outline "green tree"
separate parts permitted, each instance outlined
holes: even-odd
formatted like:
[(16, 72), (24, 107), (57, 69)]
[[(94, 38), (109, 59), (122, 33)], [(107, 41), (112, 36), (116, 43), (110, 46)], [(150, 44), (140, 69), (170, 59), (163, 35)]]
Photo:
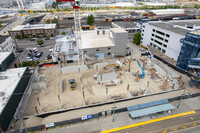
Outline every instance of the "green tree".
[(91, 26), (94, 24), (94, 19), (93, 15), (90, 15), (89, 17), (88, 15), (87, 24)]
[(135, 34), (133, 40), (133, 42), (137, 45), (139, 45), (141, 40), (141, 33), (139, 32)]
[(51, 34), (51, 38), (52, 37), (55, 35)]
[(45, 42), (42, 40), (38, 40), (37, 43), (39, 45), (41, 45)]
[(56, 9), (57, 7), (58, 9), (58, 3), (57, 2), (53, 2), (52, 4), (52, 8)]
[(0, 27), (2, 27), (2, 21), (0, 21)]
[(50, 20), (48, 20), (47, 19), (46, 24), (50, 24)]
[(40, 37), (38, 33), (36, 36), (38, 39)]
[(16, 34), (15, 37), (15, 39), (20, 39), (20, 35), (18, 34)]
[(45, 34), (42, 36), (47, 37), (47, 35)]
[(66, 34), (63, 30), (62, 35), (66, 35)]

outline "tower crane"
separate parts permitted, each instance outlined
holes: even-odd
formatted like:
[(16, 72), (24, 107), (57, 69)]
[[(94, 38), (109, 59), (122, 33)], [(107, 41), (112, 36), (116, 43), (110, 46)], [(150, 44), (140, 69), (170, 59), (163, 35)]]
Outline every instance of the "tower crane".
[(78, 63), (82, 62), (83, 64), (83, 51), (81, 47), (82, 47), (81, 34), (81, 28), (80, 13), (80, 4), (79, 0), (56, 0), (56, 2), (70, 2), (73, 7), (74, 11), (74, 20), (75, 28), (74, 26), (75, 30), (75, 36), (76, 42), (78, 49)]

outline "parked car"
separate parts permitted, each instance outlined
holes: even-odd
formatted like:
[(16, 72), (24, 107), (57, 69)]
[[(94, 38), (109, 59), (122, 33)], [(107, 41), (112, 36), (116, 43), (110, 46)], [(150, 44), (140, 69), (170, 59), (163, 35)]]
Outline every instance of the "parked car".
[(46, 36), (45, 40), (49, 40), (51, 38), (47, 37)]
[(30, 41), (36, 41), (36, 39), (30, 39)]
[(49, 52), (52, 52), (53, 51), (53, 47), (52, 46), (49, 50)]
[(21, 49), (16, 50), (17, 53), (23, 52), (23, 50)]
[(47, 59), (52, 59), (52, 56), (51, 55), (47, 55)]
[(44, 47), (44, 45), (37, 45), (37, 47)]
[(144, 52), (144, 48), (142, 48), (138, 49), (142, 52)]

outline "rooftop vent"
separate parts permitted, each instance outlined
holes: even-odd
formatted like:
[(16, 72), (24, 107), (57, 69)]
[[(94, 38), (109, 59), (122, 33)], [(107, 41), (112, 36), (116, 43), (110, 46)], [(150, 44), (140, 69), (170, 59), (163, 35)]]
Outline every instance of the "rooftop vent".
[(0, 80), (3, 80), (9, 78), (5, 75), (0, 75)]

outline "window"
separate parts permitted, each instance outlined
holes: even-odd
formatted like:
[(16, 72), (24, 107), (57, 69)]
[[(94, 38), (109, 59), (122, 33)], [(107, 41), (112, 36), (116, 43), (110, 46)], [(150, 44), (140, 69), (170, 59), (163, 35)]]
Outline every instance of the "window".
[(144, 24), (143, 27), (144, 28), (145, 28)]
[(152, 47), (156, 48), (158, 46), (155, 45)]
[(144, 36), (143, 32), (142, 35), (143, 36)]
[(155, 39), (151, 38), (151, 42), (152, 41)]
[(165, 35), (168, 37), (170, 37), (170, 35), (168, 34)]
[(159, 36), (155, 35), (155, 37), (161, 40), (163, 40), (163, 38)]
[(87, 53), (87, 51), (84, 51), (84, 53)]
[(96, 51), (99, 51), (99, 49), (96, 49)]
[(162, 45), (166, 48), (168, 46), (165, 44)]
[(112, 49), (110, 48), (109, 46), (108, 50)]
[(111, 55), (111, 52), (110, 52), (108, 53), (107, 54), (107, 55)]
[(160, 31), (156, 30), (156, 33), (160, 34), (164, 36), (166, 34)]
[(165, 41), (166, 42), (168, 43), (168, 40), (166, 38)]
[(155, 29), (153, 29), (153, 32), (155, 32)]
[(163, 49), (162, 48), (162, 52), (165, 53), (167, 51)]
[(162, 43), (156, 40), (153, 41), (157, 43), (160, 45), (162, 45)]
[(151, 46), (154, 44), (150, 43), (150, 47)]
[(158, 50), (161, 51), (161, 49), (162, 48), (158, 47)]
[(154, 36), (154, 34), (151, 35)]

